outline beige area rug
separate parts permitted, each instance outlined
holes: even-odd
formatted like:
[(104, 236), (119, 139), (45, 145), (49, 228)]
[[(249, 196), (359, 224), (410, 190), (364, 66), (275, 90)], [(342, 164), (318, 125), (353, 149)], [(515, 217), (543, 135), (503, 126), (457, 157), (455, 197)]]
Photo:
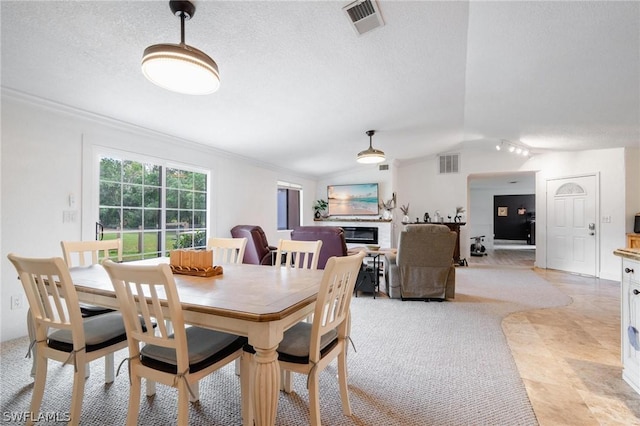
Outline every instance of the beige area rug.
[[(474, 266), (457, 268), (456, 300), (444, 302), (400, 301), (362, 295), (352, 301), (352, 336), (357, 352), (349, 350), (350, 393), (353, 417), (342, 415), (335, 363), (321, 374), (321, 416), (324, 425), (398, 426), (449, 425), (536, 425), (537, 421), (501, 328), (501, 320), (511, 312), (565, 305), (571, 300), (530, 269)], [(241, 425), (239, 380), (231, 364), (201, 382), (201, 403), (191, 406), (190, 425)], [(86, 383), (82, 420), (84, 425), (123, 425), (126, 417), (129, 384), (125, 370), (112, 385), (104, 385), (103, 361), (92, 363), (92, 375)], [(31, 396), (30, 360), (24, 358), (28, 344), (27, 337), (3, 343), (1, 350), (1, 409), (4, 420), (7, 413), (18, 413), (28, 410)], [(42, 411), (64, 413), (70, 405), (72, 367), (51, 362)], [(158, 385), (158, 394), (152, 398), (142, 398), (139, 425), (174, 424), (176, 416), (176, 390)], [(293, 394), (280, 394), (277, 425), (308, 425), (308, 397), (303, 376), (295, 375)], [(116, 354), (116, 364), (127, 356), (125, 350)]]

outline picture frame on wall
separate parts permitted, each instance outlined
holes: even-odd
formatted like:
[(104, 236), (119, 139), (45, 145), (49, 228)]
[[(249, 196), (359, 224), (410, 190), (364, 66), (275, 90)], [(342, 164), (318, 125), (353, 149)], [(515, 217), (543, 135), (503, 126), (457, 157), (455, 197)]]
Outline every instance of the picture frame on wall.
[(508, 207), (498, 207), (497, 211), (497, 215), (502, 217), (506, 217), (508, 214)]

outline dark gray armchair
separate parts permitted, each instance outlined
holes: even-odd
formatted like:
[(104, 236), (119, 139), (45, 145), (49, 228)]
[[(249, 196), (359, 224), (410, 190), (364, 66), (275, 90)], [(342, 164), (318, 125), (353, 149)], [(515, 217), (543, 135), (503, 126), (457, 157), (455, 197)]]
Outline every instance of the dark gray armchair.
[(400, 232), (397, 254), (386, 254), (386, 272), (387, 294), (392, 298), (429, 300), (434, 299), (443, 300), (455, 297), (455, 269), (453, 258), (457, 235), (444, 225), (431, 224), (423, 225), (408, 225), (405, 231)]

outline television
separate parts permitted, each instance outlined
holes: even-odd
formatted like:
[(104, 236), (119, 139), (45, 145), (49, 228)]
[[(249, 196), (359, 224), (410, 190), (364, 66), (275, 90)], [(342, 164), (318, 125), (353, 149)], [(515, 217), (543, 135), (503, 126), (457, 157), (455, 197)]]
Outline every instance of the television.
[(330, 216), (356, 216), (379, 215), (378, 194), (378, 183), (369, 183), (367, 184), (329, 185), (327, 186), (328, 204), (328, 212)]

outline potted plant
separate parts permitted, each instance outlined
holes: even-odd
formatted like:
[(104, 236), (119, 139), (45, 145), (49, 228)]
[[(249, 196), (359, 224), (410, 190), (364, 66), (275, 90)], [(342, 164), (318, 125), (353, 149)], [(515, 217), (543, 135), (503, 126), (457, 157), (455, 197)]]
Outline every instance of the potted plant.
[(405, 206), (406, 205), (401, 205), (400, 209), (404, 215), (402, 221), (406, 223), (410, 222), (410, 219), (408, 215), (409, 211), (409, 203)]
[(314, 212), (314, 216), (316, 219), (320, 219), (322, 217), (327, 217), (326, 209), (328, 208), (328, 203), (327, 201), (322, 199), (317, 199), (319, 200), (316, 200), (313, 206)]

